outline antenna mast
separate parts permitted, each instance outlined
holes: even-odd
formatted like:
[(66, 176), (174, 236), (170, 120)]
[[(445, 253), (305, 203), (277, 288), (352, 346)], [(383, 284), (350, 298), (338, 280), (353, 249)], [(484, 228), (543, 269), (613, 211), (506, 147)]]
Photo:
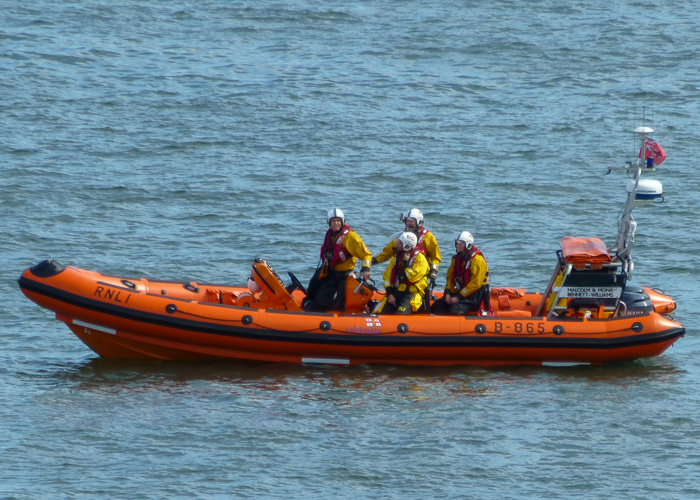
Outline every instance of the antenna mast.
[[(649, 136), (654, 130), (650, 127), (643, 125), (634, 129), (634, 133), (640, 138), (641, 142), (638, 156), (635, 162), (627, 162), (628, 166), (622, 169), (632, 171), (632, 177), (627, 186), (628, 196), (624, 207), (621, 213), (616, 242), (609, 252), (613, 257), (613, 261), (620, 262), (630, 279), (632, 276), (634, 265), (631, 255), (634, 242), (637, 223), (632, 215), (632, 211), (636, 206), (649, 203), (653, 201), (663, 201), (661, 183), (654, 180), (646, 180), (640, 182), (642, 174), (656, 171), (655, 163), (661, 163), (663, 158), (659, 160), (654, 158), (654, 154), (649, 154), (649, 147), (659, 147)], [(662, 152), (664, 159), (666, 154)], [(614, 169), (610, 168), (607, 173)]]

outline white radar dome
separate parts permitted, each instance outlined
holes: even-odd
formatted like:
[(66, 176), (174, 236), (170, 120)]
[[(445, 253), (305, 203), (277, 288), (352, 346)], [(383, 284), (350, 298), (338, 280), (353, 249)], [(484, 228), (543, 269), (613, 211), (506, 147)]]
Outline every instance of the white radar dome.
[[(663, 190), (661, 182), (649, 179), (640, 179), (637, 188), (635, 199), (636, 205), (645, 205), (656, 201), (657, 200), (663, 200)], [(631, 194), (634, 189), (635, 182), (633, 180), (628, 182), (627, 187), (627, 192)]]

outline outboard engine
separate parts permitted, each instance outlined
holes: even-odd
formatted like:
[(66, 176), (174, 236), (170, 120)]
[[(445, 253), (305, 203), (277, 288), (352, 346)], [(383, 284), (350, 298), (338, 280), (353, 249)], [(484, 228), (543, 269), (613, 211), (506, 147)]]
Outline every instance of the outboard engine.
[(620, 300), (619, 313), (620, 316), (639, 316), (648, 314), (654, 311), (654, 306), (648, 294), (641, 288), (629, 286), (625, 288)]

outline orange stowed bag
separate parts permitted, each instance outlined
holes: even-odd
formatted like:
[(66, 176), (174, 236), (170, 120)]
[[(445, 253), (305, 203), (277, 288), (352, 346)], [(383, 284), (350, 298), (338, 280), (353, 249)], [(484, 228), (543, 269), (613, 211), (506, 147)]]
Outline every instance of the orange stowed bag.
[(207, 293), (207, 297), (206, 301), (212, 303), (216, 303), (228, 305), (237, 305), (237, 302), (242, 293), (240, 292), (225, 291), (220, 289), (209, 289), (209, 287), (206, 291)]
[(585, 268), (594, 269), (602, 269), (603, 265), (611, 263), (612, 260), (603, 241), (598, 238), (590, 237), (564, 237), (560, 243), (565, 263), (573, 265), (574, 269), (580, 270)]

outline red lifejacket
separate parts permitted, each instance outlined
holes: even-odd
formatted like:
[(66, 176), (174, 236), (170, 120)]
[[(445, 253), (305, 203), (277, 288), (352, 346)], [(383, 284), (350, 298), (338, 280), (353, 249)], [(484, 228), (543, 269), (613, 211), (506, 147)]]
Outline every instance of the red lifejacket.
[(348, 233), (353, 230), (346, 224), (335, 234), (330, 227), (326, 234), (320, 253), (320, 257), (324, 264), (330, 266), (331, 270), (336, 265), (343, 262), (350, 257), (343, 246), (343, 242)]
[(402, 283), (410, 286), (411, 284), (406, 276), (405, 269), (412, 267), (417, 254), (422, 253), (417, 247), (411, 251), (409, 260), (406, 263), (403, 259), (399, 259), (399, 254), (404, 252), (397, 252), (393, 269), (392, 268), (391, 279), (392, 286), (397, 288)]
[(416, 249), (422, 253), (426, 258), (428, 257), (427, 252), (425, 248), (423, 243), (425, 238), (430, 232), (424, 227), (420, 226), (416, 234), (417, 238), (417, 244)]
[(480, 255), (483, 257), (482, 253), (477, 247), (473, 246), (472, 247), (467, 254), (466, 260), (461, 253), (457, 253), (454, 258), (455, 259), (455, 263), (452, 275), (452, 281), (451, 285), (453, 289), (463, 289), (469, 282), (471, 278), (471, 262), (476, 255)]

